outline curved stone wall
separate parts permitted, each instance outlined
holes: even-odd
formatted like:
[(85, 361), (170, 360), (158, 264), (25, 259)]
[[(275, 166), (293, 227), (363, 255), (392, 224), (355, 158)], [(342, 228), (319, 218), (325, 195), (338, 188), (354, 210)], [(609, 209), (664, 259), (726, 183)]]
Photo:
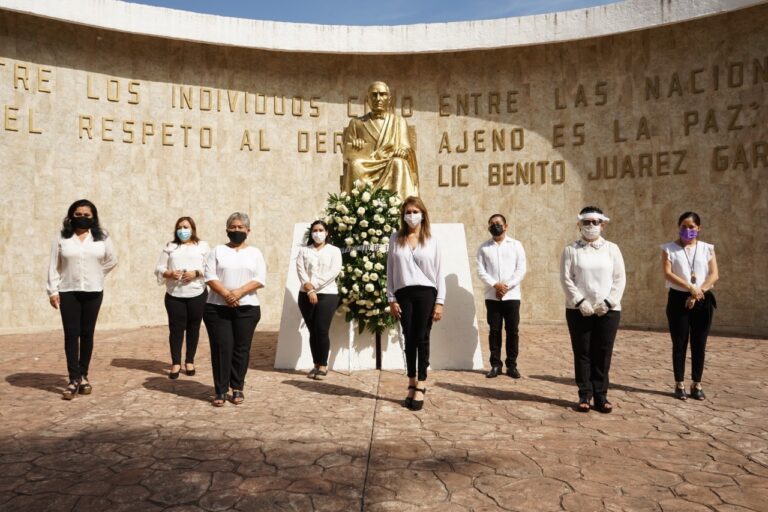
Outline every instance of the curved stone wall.
[[(767, 174), (768, 4), (751, 2), (658, 2), (652, 22), (615, 21), (636, 1), (558, 15), (562, 39), (544, 16), (490, 22), (507, 28), (483, 42), (466, 32), (464, 45), (449, 46), (441, 36), (447, 25), (373, 29), (373, 34), (392, 33), (354, 51), (354, 33), (334, 42), (345, 27), (312, 28), (300, 51), (277, 51), (238, 41), (234, 34), (220, 34), (222, 26), (263, 23), (175, 13), (181, 21), (208, 19), (215, 36), (180, 37), (177, 25), (164, 27), (171, 39), (136, 29), (138, 20), (105, 18), (99, 29), (91, 11), (44, 12), (43, 2), (1, 1), (0, 9), (0, 102), (4, 119), (0, 147), (4, 215), (2, 219), (0, 333), (59, 327), (59, 318), (47, 304), (44, 287), (50, 244), (68, 204), (81, 197), (93, 199), (120, 252), (120, 265), (108, 279), (100, 326), (124, 327), (164, 323), (162, 293), (151, 272), (178, 215), (193, 215), (204, 238), (212, 243), (224, 242), (224, 220), (235, 209), (251, 213), (254, 241), (265, 253), (270, 273), (262, 298), (265, 327), (278, 325), (293, 225), (316, 217), (328, 192), (337, 192), (341, 165), (338, 137), (351, 115), (363, 114), (362, 97), (369, 82), (382, 79), (391, 85), (400, 111), (415, 128), (422, 194), (436, 222), (463, 222), (467, 228), (470, 259), (486, 235), (485, 222), (490, 213), (503, 212), (528, 252), (529, 272), (523, 284), (523, 322), (562, 322), (563, 296), (559, 286), (558, 264), (561, 248), (576, 236), (575, 215), (584, 204), (599, 204), (612, 219), (607, 233), (624, 251), (628, 272), (623, 325), (665, 327), (665, 294), (657, 246), (675, 236), (677, 214), (689, 208), (703, 215), (703, 239), (716, 244), (721, 270), (716, 327), (722, 331), (768, 335), (765, 274), (768, 267), (766, 232), (760, 217), (768, 207)], [(77, 0), (94, 8), (156, 13), (159, 21), (172, 19), (166, 10), (102, 1)], [(541, 39), (514, 40), (512, 24), (528, 27), (543, 22)], [(580, 32), (573, 27), (591, 16), (608, 20)], [(432, 31), (448, 50), (430, 54)], [(478, 311), (483, 311), (481, 286), (474, 282)], [(472, 22), (454, 26), (471, 31)], [(345, 53), (321, 52), (343, 47)], [(406, 35), (420, 29), (424, 37)]]

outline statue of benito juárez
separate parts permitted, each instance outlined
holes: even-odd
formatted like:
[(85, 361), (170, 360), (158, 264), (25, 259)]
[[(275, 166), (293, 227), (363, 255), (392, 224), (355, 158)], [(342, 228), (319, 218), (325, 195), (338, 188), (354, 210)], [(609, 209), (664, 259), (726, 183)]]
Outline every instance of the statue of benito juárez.
[(418, 173), (415, 155), (409, 140), (408, 127), (404, 119), (393, 112), (389, 87), (385, 83), (376, 81), (369, 86), (365, 100), (371, 111), (361, 117), (352, 119), (344, 133), (344, 157), (347, 167), (342, 183), (342, 190), (350, 191), (355, 180), (362, 179), (371, 181), (375, 188), (381, 188), (395, 192), (402, 198), (418, 194)]

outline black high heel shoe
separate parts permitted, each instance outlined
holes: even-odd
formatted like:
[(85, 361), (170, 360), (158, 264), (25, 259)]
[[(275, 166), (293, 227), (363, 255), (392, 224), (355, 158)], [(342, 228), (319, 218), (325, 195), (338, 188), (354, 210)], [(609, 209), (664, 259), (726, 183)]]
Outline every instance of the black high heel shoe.
[[(410, 409), (414, 411), (419, 411), (423, 408), (424, 400), (418, 400), (412, 399)], [(427, 393), (427, 388), (425, 388), (421, 389), (416, 387), (415, 390), (417, 392), (421, 392), (423, 396)]]
[[(173, 372), (169, 371), (168, 376), (169, 379), (173, 380), (178, 379), (181, 369), (181, 365), (179, 365), (179, 370), (175, 372)], [(174, 366), (176, 365), (172, 365), (172, 367)]]
[(194, 363), (185, 363), (185, 372), (187, 376), (194, 376), (196, 372), (196, 368), (193, 366), (193, 368), (191, 370), (186, 367), (188, 364), (192, 364)]
[[(410, 409), (412, 405), (413, 399), (413, 397), (411, 397), (407, 396), (404, 401), (403, 406)], [(414, 390), (417, 388), (413, 385), (409, 385), (407, 389), (410, 391), (410, 390)]]

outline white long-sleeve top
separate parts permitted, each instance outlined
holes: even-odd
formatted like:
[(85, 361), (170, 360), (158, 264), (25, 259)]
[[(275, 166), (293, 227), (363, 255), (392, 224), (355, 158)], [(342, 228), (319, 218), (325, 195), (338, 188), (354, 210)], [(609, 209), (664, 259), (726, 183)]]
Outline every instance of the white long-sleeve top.
[(326, 244), (318, 250), (313, 246), (304, 246), (300, 248), (296, 262), (296, 267), (302, 290), (305, 283), (310, 282), (317, 294), (339, 294), (336, 280), (342, 268), (342, 255), (340, 249), (330, 244)]
[[(205, 282), (218, 280), (226, 289), (231, 290), (238, 288), (251, 281), (255, 281), (265, 286), (267, 270), (266, 263), (260, 250), (251, 246), (236, 250), (222, 243), (209, 252), (205, 267)], [(248, 305), (255, 306), (260, 305), (256, 289), (240, 298), (239, 302), (242, 307)], [(226, 306), (226, 300), (213, 290), (208, 296), (207, 303)]]
[(61, 292), (70, 292), (77, 291), (94, 292), (103, 291), (104, 277), (117, 265), (118, 259), (110, 237), (105, 235), (104, 239), (100, 241), (94, 241), (90, 229), (82, 241), (75, 233), (70, 238), (63, 238), (59, 233), (55, 238), (52, 245), (47, 284), (47, 291), (49, 296), (57, 295)]
[(416, 249), (412, 249), (407, 243), (400, 247), (397, 241), (397, 231), (390, 238), (387, 263), (387, 294), (389, 302), (396, 302), (395, 291), (408, 286), (427, 286), (436, 288), (437, 292), (436, 299), (436, 304), (444, 304), (445, 298), (445, 279), (441, 264), (441, 253), (437, 241), (433, 238), (427, 239), (424, 245), (417, 244)]
[(500, 300), (521, 300), (521, 283), (526, 273), (526, 257), (522, 244), (518, 241), (506, 236), (499, 244), (493, 239), (489, 239), (479, 247), (476, 257), (476, 263), (478, 276), (485, 285), (485, 300), (499, 300), (496, 296), (495, 284), (500, 283), (507, 285), (510, 289)]
[(617, 245), (600, 237), (596, 241), (590, 242), (580, 239), (565, 247), (561, 259), (561, 283), (566, 296), (566, 308), (573, 309), (583, 298), (593, 305), (603, 302), (606, 298), (611, 304), (613, 310), (621, 310), (621, 302), (626, 282), (624, 259)]
[[(691, 284), (691, 276), (692, 270), (696, 277), (696, 285), (701, 286), (707, 278), (709, 273), (709, 263), (715, 254), (714, 245), (697, 240), (694, 244), (690, 245), (685, 248), (674, 241), (661, 245), (661, 249), (666, 253), (667, 258), (671, 264), (671, 269), (673, 273), (687, 282)], [(665, 280), (666, 288), (671, 288), (679, 291), (688, 292), (688, 289)]]
[[(188, 243), (178, 244), (174, 242), (168, 243), (161, 253), (155, 268), (155, 273), (159, 284), (165, 284), (167, 293), (172, 296), (180, 298), (198, 297), (206, 288), (204, 273), (205, 261), (210, 251), (209, 244), (203, 240), (196, 243)], [(178, 271), (176, 270), (200, 271), (200, 276), (186, 283), (176, 279), (162, 277), (165, 270)]]

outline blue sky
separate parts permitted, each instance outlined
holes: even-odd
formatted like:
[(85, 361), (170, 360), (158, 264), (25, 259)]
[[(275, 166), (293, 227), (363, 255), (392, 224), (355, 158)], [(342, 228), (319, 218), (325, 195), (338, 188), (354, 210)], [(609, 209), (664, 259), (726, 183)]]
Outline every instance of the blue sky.
[(385, 0), (173, 0), (129, 0), (132, 2), (225, 16), (269, 20), (309, 23), (355, 25), (389, 25), (487, 19), (536, 14), (575, 9), (611, 3), (617, 0)]

